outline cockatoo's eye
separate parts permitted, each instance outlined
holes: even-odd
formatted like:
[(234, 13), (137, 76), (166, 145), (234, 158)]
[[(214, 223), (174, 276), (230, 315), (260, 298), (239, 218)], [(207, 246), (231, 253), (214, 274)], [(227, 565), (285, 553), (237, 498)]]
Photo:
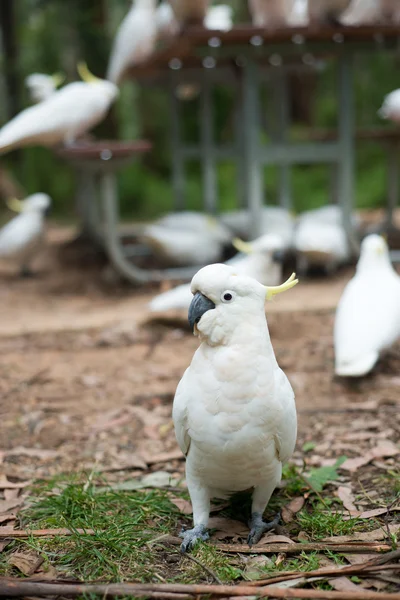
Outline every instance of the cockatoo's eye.
[(236, 295), (235, 292), (228, 290), (226, 290), (221, 296), (221, 301), (225, 303), (229, 303), (233, 301)]

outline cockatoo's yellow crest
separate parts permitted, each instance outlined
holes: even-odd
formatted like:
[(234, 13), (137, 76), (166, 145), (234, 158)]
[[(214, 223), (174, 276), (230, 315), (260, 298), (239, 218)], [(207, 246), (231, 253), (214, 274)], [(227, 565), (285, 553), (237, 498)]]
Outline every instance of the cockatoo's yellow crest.
[(8, 208), (14, 212), (21, 213), (23, 210), (24, 205), (22, 201), (16, 198), (12, 198), (7, 200), (6, 199), (6, 203), (8, 207)]
[(296, 273), (292, 273), (292, 275), (288, 278), (286, 282), (285, 282), (279, 286), (266, 286), (266, 300), (270, 300), (276, 295), (286, 291), (297, 285), (299, 281), (296, 277)]
[(93, 75), (89, 70), (86, 63), (82, 61), (77, 64), (77, 71), (82, 80), (87, 83), (97, 83), (103, 80)]
[(51, 76), (54, 84), (55, 88), (57, 88), (64, 82), (66, 77), (65, 74), (61, 73), (55, 73)]
[(232, 244), (237, 251), (246, 254), (251, 254), (253, 251), (253, 247), (251, 243), (247, 242), (244, 241), (239, 238), (235, 238), (232, 240)]

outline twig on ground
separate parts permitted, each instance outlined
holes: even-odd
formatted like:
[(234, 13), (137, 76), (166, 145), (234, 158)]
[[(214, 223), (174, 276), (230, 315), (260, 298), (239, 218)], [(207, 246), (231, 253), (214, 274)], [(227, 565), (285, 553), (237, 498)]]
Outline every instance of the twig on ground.
[(223, 552), (234, 553), (248, 553), (252, 554), (261, 553), (269, 553), (276, 554), (281, 553), (294, 554), (298, 554), (303, 552), (316, 551), (324, 552), (329, 550), (337, 552), (350, 553), (361, 553), (388, 552), (393, 548), (387, 544), (383, 544), (379, 542), (355, 543), (350, 542), (346, 543), (322, 542), (318, 543), (293, 543), (291, 544), (283, 542), (284, 543), (274, 543), (257, 545), (250, 548), (243, 544), (217, 544), (217, 548)]
[(200, 566), (206, 572), (213, 577), (217, 584), (222, 585), (223, 585), (223, 583), (216, 574), (211, 568), (204, 564), (198, 559), (192, 555), (187, 553), (184, 555), (184, 558), (188, 559)]
[(66, 536), (72, 535), (76, 533), (84, 535), (93, 535), (97, 532), (91, 529), (80, 529), (70, 530), (65, 528), (55, 529), (29, 530), (20, 530), (12, 529), (8, 527), (0, 527), (0, 539), (11, 539), (20, 538), (57, 536), (61, 535)]

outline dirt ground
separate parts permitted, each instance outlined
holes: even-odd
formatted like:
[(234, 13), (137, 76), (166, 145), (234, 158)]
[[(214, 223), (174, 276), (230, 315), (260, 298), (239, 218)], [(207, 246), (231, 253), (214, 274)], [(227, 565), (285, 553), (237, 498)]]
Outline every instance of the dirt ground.
[[(21, 281), (7, 268), (1, 269), (0, 385), (0, 473), (14, 480), (24, 480), (83, 469), (96, 469), (117, 482), (149, 470), (162, 470), (182, 475), (183, 465), (171, 423), (171, 407), (175, 388), (198, 343), (185, 327), (185, 314), (168, 325), (149, 321), (146, 304), (157, 289), (133, 289), (127, 286), (110, 287), (102, 283), (99, 272), (62, 268), (54, 257), (40, 264), (40, 277)], [(400, 343), (382, 359), (374, 373), (362, 380), (352, 383), (336, 380), (333, 375), (332, 331), (335, 307), (342, 290), (352, 273), (352, 268), (338, 273), (334, 278), (305, 281), (294, 290), (267, 306), (267, 317), (278, 362), (287, 374), (295, 390), (299, 419), (299, 435), (294, 463), (312, 468), (332, 464), (343, 454), (351, 461), (345, 464), (336, 486), (349, 486), (359, 511), (386, 507), (385, 478), (389, 472), (399, 475), (398, 458), (400, 435)], [(54, 228), (50, 250), (54, 250), (61, 238), (70, 234)], [(314, 443), (312, 452), (303, 451), (305, 442)], [(392, 513), (390, 522), (396, 524), (396, 512)]]

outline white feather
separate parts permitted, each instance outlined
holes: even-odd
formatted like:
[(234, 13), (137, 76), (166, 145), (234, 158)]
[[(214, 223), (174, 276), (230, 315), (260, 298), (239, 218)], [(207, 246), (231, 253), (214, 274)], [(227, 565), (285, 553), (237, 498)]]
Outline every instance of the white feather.
[(25, 84), (29, 92), (32, 102), (37, 103), (47, 99), (54, 93), (56, 89), (56, 84), (53, 76), (48, 75), (39, 73), (34, 73), (25, 78)]
[(72, 83), (55, 92), (46, 100), (34, 106), (27, 108), (0, 129), (0, 153), (19, 147), (38, 144), (43, 145), (53, 145), (61, 142), (70, 143), (102, 120), (118, 93), (116, 86), (110, 82), (100, 80), (93, 83), (77, 82)]
[(380, 9), (379, 0), (352, 0), (350, 5), (341, 18), (341, 22), (345, 25), (352, 26), (370, 24), (380, 21)]
[[(261, 235), (272, 233), (279, 235), (284, 241), (285, 247), (289, 248), (292, 243), (294, 224), (294, 217), (284, 208), (272, 206), (266, 206), (262, 208), (260, 231)], [(249, 235), (251, 218), (248, 211), (244, 210), (226, 212), (220, 215), (219, 220), (231, 230), (234, 235), (248, 240)]]
[(278, 27), (282, 27), (288, 24), (288, 20), (293, 8), (295, 0), (249, 0), (249, 8), (252, 18), (252, 22), (255, 27), (266, 27), (271, 28)]
[(360, 258), (358, 262), (355, 275), (347, 285), (339, 302), (336, 313), (334, 331), (335, 359), (335, 373), (340, 376), (358, 377), (367, 374), (374, 366), (377, 361), (382, 350), (391, 346), (400, 336), (400, 278), (394, 270), (390, 262), (389, 252), (385, 241), (379, 236), (373, 234), (366, 237), (362, 242)]
[(27, 267), (39, 249), (43, 240), (44, 228), (44, 217), (46, 209), (50, 206), (51, 200), (47, 194), (37, 193), (26, 198), (23, 202), (23, 212), (15, 217), (0, 229), (0, 258), (9, 260), (17, 263), (21, 268)]
[(204, 21), (204, 25), (207, 29), (211, 30), (228, 31), (232, 28), (233, 24), (233, 10), (231, 6), (227, 5), (216, 5), (218, 6), (213, 6), (208, 9)]
[(107, 79), (118, 84), (129, 67), (139, 64), (147, 60), (153, 52), (155, 47), (157, 33), (156, 4), (155, 0), (134, 0), (132, 7), (122, 22), (115, 37), (110, 57), (107, 73)]
[(400, 89), (397, 89), (385, 96), (383, 103), (378, 113), (381, 118), (388, 119), (396, 123), (400, 123)]
[(308, 4), (307, 0), (294, 0), (293, 6), (288, 16), (288, 25), (293, 26), (306, 26), (308, 23)]

